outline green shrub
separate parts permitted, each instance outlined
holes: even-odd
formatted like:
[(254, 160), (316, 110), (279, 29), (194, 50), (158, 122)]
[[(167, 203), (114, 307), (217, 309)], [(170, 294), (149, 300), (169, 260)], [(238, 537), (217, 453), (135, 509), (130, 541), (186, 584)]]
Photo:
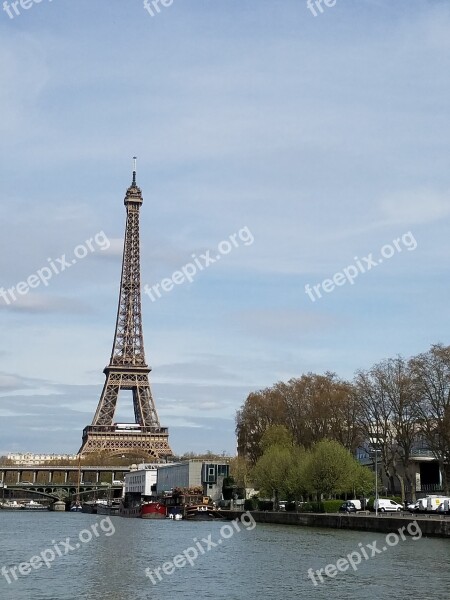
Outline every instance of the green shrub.
[(316, 512), (323, 513), (324, 511), (324, 507), (322, 502), (306, 502), (300, 504), (298, 510), (300, 512)]
[(259, 500), (257, 501), (258, 505), (258, 510), (263, 511), (273, 511), (274, 503), (273, 501), (263, 500)]
[(245, 511), (249, 511), (256, 510), (258, 507), (258, 501), (256, 498), (253, 498), (245, 500), (244, 505), (244, 509)]
[(400, 496), (391, 496), (393, 497), (388, 497), (392, 500), (398, 503), (399, 504), (403, 505), (403, 504), (402, 500)]
[(333, 513), (338, 512), (339, 509), (343, 502), (343, 501), (338, 499), (336, 500), (324, 500), (322, 503), (324, 512), (327, 513)]

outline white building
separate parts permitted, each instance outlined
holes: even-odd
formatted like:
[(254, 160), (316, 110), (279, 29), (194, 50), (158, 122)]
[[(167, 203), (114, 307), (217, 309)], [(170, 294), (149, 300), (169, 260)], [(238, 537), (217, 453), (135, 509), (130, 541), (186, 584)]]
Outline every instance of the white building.
[(192, 459), (184, 462), (163, 464), (158, 467), (157, 488), (157, 492), (158, 496), (163, 494), (176, 488), (202, 488), (204, 496), (209, 496), (215, 501), (222, 499), (222, 490), (224, 478), (229, 477), (229, 464), (222, 461), (196, 459)]
[(12, 453), (7, 455), (7, 459), (12, 461), (15, 465), (22, 466), (34, 466), (41, 465), (48, 462), (53, 461), (63, 461), (68, 462), (77, 460), (77, 455), (61, 454), (43, 454), (21, 453)]
[(157, 469), (162, 465), (156, 464), (143, 464), (137, 466), (135, 469), (125, 474), (124, 481), (124, 493), (136, 493), (142, 496), (149, 496), (156, 495)]

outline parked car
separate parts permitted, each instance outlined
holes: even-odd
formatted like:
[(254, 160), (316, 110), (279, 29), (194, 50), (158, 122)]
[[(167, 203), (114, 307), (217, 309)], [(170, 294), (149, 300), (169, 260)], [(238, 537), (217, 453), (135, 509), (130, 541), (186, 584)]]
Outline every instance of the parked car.
[(378, 498), (374, 503), (374, 510), (377, 510), (381, 512), (399, 512), (403, 510), (403, 506), (394, 501), (390, 499), (382, 498)]
[(340, 506), (339, 511), (339, 512), (350, 513), (356, 513), (357, 509), (354, 503), (354, 501), (346, 501)]
[(364, 499), (362, 500), (354, 498), (347, 501), (351, 502), (354, 505), (357, 511), (361, 510), (365, 507), (366, 507), (368, 503), (368, 499)]
[(407, 510), (410, 512), (414, 513), (418, 511), (419, 509), (419, 501), (415, 501), (417, 502), (407, 504)]

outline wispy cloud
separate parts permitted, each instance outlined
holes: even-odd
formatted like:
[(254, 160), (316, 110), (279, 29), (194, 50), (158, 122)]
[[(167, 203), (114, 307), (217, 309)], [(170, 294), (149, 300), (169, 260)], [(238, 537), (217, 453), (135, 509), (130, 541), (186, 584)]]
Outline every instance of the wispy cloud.
[(26, 296), (17, 296), (15, 300), (7, 304), (0, 300), (0, 310), (23, 313), (35, 314), (48, 313), (64, 313), (68, 314), (72, 313), (81, 314), (85, 314), (91, 310), (89, 306), (83, 302), (73, 298), (62, 297), (49, 294), (28, 293)]
[[(411, 0), (341, 1), (319, 24), (299, 0), (284, 0), (281, 11), (272, 0), (258, 0), (249, 12), (238, 2), (179, 3), (161, 19), (144, 19), (142, 5), (113, 2), (107, 11), (88, 0), (43, 4), (11, 24), (6, 17), (0, 24), (0, 130), (7, 142), (0, 151), (4, 173), (0, 181), (2, 233), (0, 244), (0, 285), (9, 287), (103, 229), (112, 245), (56, 279), (44, 294), (31, 294), (9, 307), (0, 305), (2, 377), (0, 384), (2, 414), (38, 414), (0, 420), (1, 447), (76, 451), (83, 427), (92, 419), (104, 379), (102, 371), (110, 355), (116, 312), (125, 215), (123, 197), (131, 178), (128, 156), (138, 155), (138, 182), (145, 196), (141, 214), (142, 281), (152, 285), (228, 234), (247, 224), (256, 238), (248, 252), (234, 254), (195, 283), (157, 303), (142, 302), (147, 357), (152, 366), (152, 388), (162, 423), (173, 426), (173, 444), (180, 449), (234, 448), (234, 413), (250, 391), (309, 370), (335, 370), (344, 377), (384, 356), (419, 351), (450, 329), (448, 267), (449, 183), (450, 7), (448, 2), (421, 2), (411, 10)], [(324, 306), (312, 309), (303, 287), (309, 281), (318, 281), (411, 228), (420, 244), (411, 261), (394, 261), (354, 290), (344, 290)], [(77, 430), (62, 431), (68, 420)], [(124, 21), (134, 30), (131, 42)], [(46, 436), (45, 427), (57, 428)]]
[(411, 190), (392, 193), (381, 199), (380, 206), (381, 210), (386, 219), (385, 224), (403, 225), (422, 224), (426, 224), (450, 218), (450, 192), (441, 192), (431, 189), (413, 189)]
[(31, 413), (22, 412), (9, 410), (7, 409), (1, 409), (0, 407), (0, 417), (8, 418), (9, 417), (19, 418), (36, 416), (35, 414)]

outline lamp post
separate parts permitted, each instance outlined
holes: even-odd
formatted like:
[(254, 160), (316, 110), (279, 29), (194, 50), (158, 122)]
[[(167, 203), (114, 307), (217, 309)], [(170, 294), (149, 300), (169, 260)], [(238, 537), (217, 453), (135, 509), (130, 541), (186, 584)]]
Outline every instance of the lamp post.
[(369, 438), (372, 449), (375, 454), (375, 499), (374, 503), (375, 511), (376, 516), (378, 516), (378, 453), (380, 450), (378, 447), (378, 443), (380, 438), (378, 436)]
[(378, 515), (378, 463), (377, 459), (378, 455), (378, 450), (379, 449), (375, 448), (375, 513), (377, 517)]
[(80, 452), (78, 455), (78, 468), (77, 487), (76, 506), (80, 506), (80, 495), (81, 475), (81, 459), (82, 455)]

